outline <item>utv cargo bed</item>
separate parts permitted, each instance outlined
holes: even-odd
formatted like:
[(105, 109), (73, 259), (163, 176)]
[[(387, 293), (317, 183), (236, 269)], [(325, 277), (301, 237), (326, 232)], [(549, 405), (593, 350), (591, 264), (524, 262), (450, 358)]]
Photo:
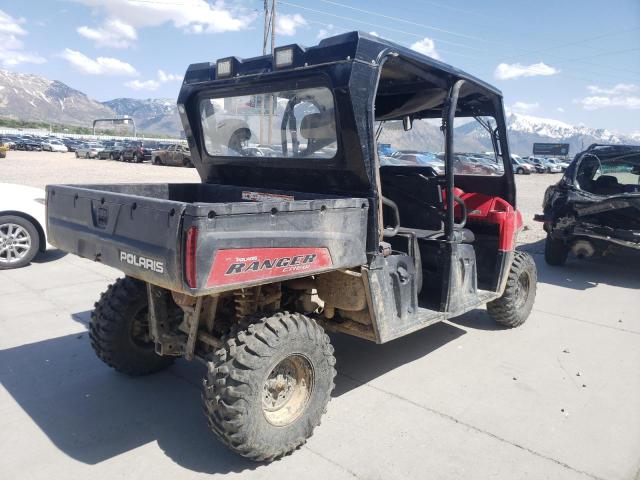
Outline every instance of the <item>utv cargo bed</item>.
[(269, 191), (253, 188), (195, 183), (180, 184), (47, 185), (48, 235), (50, 243), (63, 250), (113, 267), (131, 276), (177, 292), (199, 295), (307, 275), (311, 273), (354, 267), (366, 263), (365, 252), (368, 200), (361, 198), (340, 198), (308, 193)]

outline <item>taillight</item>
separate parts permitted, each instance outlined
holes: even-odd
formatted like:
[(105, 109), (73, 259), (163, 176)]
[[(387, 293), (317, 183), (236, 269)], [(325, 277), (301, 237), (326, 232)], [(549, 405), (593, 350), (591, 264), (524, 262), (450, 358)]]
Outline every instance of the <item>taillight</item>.
[(196, 266), (196, 254), (198, 230), (194, 225), (187, 230), (185, 245), (185, 275), (187, 284), (191, 288), (196, 288), (197, 273)]

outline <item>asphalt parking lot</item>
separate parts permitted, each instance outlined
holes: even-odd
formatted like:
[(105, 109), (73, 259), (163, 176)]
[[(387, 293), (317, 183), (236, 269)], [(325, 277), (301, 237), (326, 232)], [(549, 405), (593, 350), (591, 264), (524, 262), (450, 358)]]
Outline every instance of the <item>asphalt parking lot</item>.
[[(0, 272), (0, 467), (2, 478), (63, 479), (223, 478), (338, 479), (426, 479), (640, 479), (640, 257), (629, 256), (583, 261), (572, 260), (563, 268), (548, 267), (540, 254), (543, 244), (540, 226), (529, 220), (539, 210), (545, 186), (559, 179), (559, 174), (518, 177), (519, 203), (528, 227), (520, 238), (520, 247), (533, 253), (539, 270), (538, 294), (532, 315), (523, 327), (512, 330), (498, 329), (482, 308), (381, 346), (338, 334), (332, 338), (336, 351), (338, 376), (332, 402), (317, 432), (299, 452), (267, 466), (254, 464), (232, 454), (209, 433), (199, 401), (203, 365), (180, 360), (168, 370), (150, 377), (131, 379), (116, 373), (97, 360), (88, 342), (87, 324), (93, 303), (119, 271), (53, 250), (26, 268)], [(8, 159), (0, 160), (0, 181), (42, 186), (48, 183), (198, 181), (196, 170), (73, 158), (72, 154), (10, 152)]]

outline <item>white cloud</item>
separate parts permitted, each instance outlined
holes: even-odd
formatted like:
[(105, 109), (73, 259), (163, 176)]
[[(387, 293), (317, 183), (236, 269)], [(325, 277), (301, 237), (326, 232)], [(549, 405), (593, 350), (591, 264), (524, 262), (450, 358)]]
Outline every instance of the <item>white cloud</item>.
[(561, 107), (558, 107), (556, 110), (561, 113), (564, 113), (565, 111), (565, 109)]
[(435, 59), (440, 59), (440, 55), (437, 52), (435, 48), (435, 43), (431, 38), (425, 37), (424, 39), (417, 41), (410, 46), (410, 48), (424, 55), (431, 57)]
[(158, 80), (162, 83), (178, 81), (180, 82), (184, 79), (183, 78), (182, 76), (176, 74), (166, 73), (162, 70), (158, 70), (157, 74), (158, 76)]
[(154, 91), (158, 89), (162, 84), (170, 82), (181, 82), (183, 78), (182, 76), (175, 74), (167, 73), (160, 69), (157, 72), (157, 79), (150, 79), (145, 81), (137, 80), (137, 79), (130, 81), (126, 82), (124, 85), (134, 90), (143, 90)]
[(640, 96), (627, 95), (640, 90), (640, 86), (633, 84), (628, 84), (620, 83), (610, 88), (604, 88), (593, 85), (586, 86), (587, 91), (593, 95), (574, 100), (574, 103), (581, 105), (586, 110), (596, 110), (606, 108), (640, 109)]
[(320, 40), (324, 38), (326, 38), (337, 33), (337, 28), (333, 25), (332, 24), (328, 24), (325, 28), (321, 28), (318, 32), (316, 36), (316, 39)]
[(69, 62), (72, 67), (83, 74), (96, 75), (125, 76), (137, 76), (138, 74), (135, 68), (131, 65), (118, 59), (109, 57), (98, 57), (94, 60), (80, 52), (67, 48), (59, 55)]
[(28, 33), (19, 25), (25, 21), (24, 20), (15, 18), (0, 9), (0, 32), (4, 34), (22, 35), (26, 35)]
[(82, 36), (89, 39), (94, 40), (97, 47), (128, 48), (137, 38), (137, 33), (134, 27), (115, 18), (110, 18), (105, 21), (101, 27), (95, 28), (84, 26), (77, 28), (77, 32)]
[[(204, 0), (74, 0), (72, 1), (93, 7), (98, 12), (105, 13), (109, 19), (116, 20), (134, 29), (148, 27), (155, 27), (170, 23), (175, 27), (189, 33), (199, 34), (204, 33), (218, 33), (243, 30), (257, 17), (256, 13), (249, 10), (242, 6), (227, 6), (223, 0), (211, 2)], [(99, 29), (91, 29), (90, 35), (100, 35)]]
[(15, 18), (0, 9), (0, 64), (5, 67), (12, 67), (24, 63), (44, 63), (46, 59), (37, 54), (28, 52), (24, 50), (24, 44), (20, 37), (26, 36), (28, 32), (20, 25), (24, 23), (24, 19), (19, 18)]
[(594, 85), (590, 85), (586, 87), (588, 92), (592, 94), (596, 94), (612, 95), (624, 93), (631, 93), (639, 90), (640, 88), (638, 85), (632, 84), (628, 84), (620, 83), (611, 88), (604, 88)]
[(302, 15), (298, 14), (282, 14), (276, 17), (276, 33), (286, 36), (292, 36), (296, 34), (297, 28), (307, 25), (307, 21)]
[(495, 79), (503, 80), (514, 79), (522, 77), (543, 76), (548, 76), (558, 74), (559, 70), (553, 67), (549, 66), (542, 62), (529, 65), (523, 65), (518, 63), (512, 64), (501, 63), (496, 68), (494, 72)]
[(575, 103), (580, 104), (586, 110), (595, 110), (605, 108), (640, 109), (640, 97), (634, 96), (591, 96), (576, 100)]
[(538, 109), (539, 107), (539, 102), (529, 103), (519, 101), (514, 103), (511, 107), (511, 111), (518, 113), (528, 113)]
[(153, 80), (141, 81), (136, 79), (125, 83), (125, 87), (126, 86), (134, 90), (145, 90), (154, 91), (158, 89), (160, 85), (160, 82)]

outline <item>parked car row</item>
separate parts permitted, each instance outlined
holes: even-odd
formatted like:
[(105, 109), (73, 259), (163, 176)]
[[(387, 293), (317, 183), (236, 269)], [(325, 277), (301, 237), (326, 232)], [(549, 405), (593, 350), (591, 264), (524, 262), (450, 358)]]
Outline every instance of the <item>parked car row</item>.
[(546, 173), (561, 173), (565, 171), (569, 164), (567, 161), (554, 158), (546, 158), (530, 156), (531, 157), (521, 157), (517, 155), (512, 155), (511, 158), (513, 169), (516, 174)]

